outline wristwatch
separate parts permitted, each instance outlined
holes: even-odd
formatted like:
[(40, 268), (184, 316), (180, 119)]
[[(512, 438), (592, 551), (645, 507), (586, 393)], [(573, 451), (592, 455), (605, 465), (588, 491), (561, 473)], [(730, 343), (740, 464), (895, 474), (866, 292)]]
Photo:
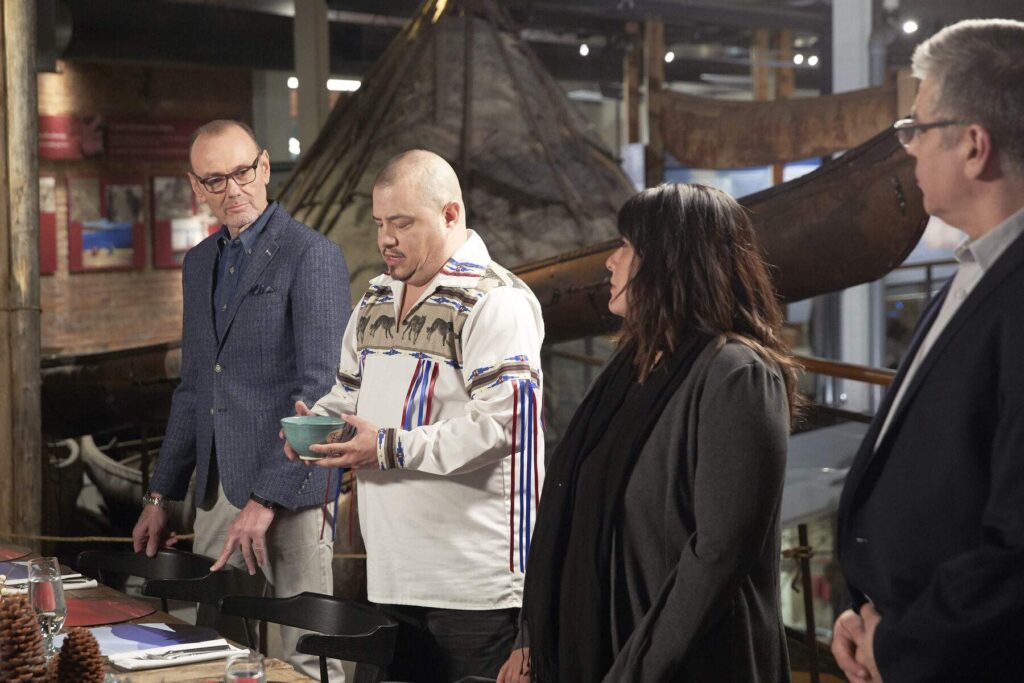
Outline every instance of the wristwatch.
[(252, 492), (249, 499), (264, 507), (271, 510), (277, 510), (280, 506), (276, 503), (260, 496)]
[(162, 496), (155, 496), (148, 492), (143, 495), (141, 500), (143, 505), (153, 505), (157, 507), (164, 507), (166, 502)]

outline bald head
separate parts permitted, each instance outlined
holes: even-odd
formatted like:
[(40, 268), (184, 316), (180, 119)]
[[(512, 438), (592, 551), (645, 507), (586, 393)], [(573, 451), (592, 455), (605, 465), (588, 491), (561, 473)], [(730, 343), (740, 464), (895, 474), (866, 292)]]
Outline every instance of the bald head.
[(412, 293), (427, 285), (447, 261), (469, 238), (460, 186), (455, 172), (445, 160), (436, 154), (423, 150), (410, 150), (391, 159), (377, 177), (373, 189), (373, 216), (378, 228), (378, 245), (391, 277), (408, 285)]
[[(390, 159), (378, 175), (373, 188), (386, 188), (401, 183), (410, 183), (424, 203), (439, 209), (451, 202), (456, 202), (463, 207), (462, 193), (458, 178), (454, 170), (448, 162), (440, 156), (427, 150), (417, 149), (404, 152)], [(464, 212), (461, 217), (464, 225)]]

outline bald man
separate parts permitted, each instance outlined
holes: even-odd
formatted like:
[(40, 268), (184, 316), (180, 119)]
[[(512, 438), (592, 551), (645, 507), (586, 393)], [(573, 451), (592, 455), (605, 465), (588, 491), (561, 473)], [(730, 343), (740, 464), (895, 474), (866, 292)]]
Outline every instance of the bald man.
[[(456, 175), (446, 161), (432, 153), (416, 149), (393, 158), (378, 176), (373, 191), (373, 213), (386, 272), (372, 280), (345, 332), (336, 384), (311, 410), (316, 414), (342, 415), (357, 431), (351, 442), (315, 447), (325, 458), (315, 465), (357, 470), (359, 515), (367, 552), (369, 598), (400, 623), (395, 662), (387, 678), (415, 681), (454, 681), (473, 674), (495, 678), (514, 641), (532, 525), (543, 480), (543, 440), (540, 428), (542, 318), (538, 300), (518, 278), (492, 260), (481, 237), (466, 227), (465, 207)], [(296, 407), (300, 415), (309, 412), (301, 402)]]

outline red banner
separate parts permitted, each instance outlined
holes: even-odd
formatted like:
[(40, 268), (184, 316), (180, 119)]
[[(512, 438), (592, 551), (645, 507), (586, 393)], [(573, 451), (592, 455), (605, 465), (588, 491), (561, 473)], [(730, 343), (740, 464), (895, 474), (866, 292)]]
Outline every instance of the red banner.
[(54, 274), (57, 269), (57, 224), (56, 201), (56, 178), (52, 176), (39, 176), (39, 201), (40, 205), (39, 218), (39, 270), (41, 275)]
[(146, 161), (187, 161), (190, 135), (204, 122), (190, 119), (152, 120), (143, 118), (60, 115), (40, 115), (39, 120), (39, 158), (46, 160), (67, 160), (93, 158)]

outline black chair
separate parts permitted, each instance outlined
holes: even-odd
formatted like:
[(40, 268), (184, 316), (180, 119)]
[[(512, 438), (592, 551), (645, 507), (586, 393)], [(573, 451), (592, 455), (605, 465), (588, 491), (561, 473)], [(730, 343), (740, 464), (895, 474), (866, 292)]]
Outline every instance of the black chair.
[(370, 606), (345, 599), (307, 592), (288, 598), (273, 598), (238, 596), (226, 596), (219, 602), (222, 614), (261, 620), (318, 632), (301, 636), (297, 644), (297, 652), (319, 656), (322, 683), (328, 683), (326, 658), (347, 660), (357, 663), (354, 683), (375, 683), (380, 680), (394, 653), (398, 623)]
[[(251, 576), (245, 572), (230, 566), (216, 572), (210, 572), (210, 567), (216, 560), (198, 554), (170, 549), (160, 549), (153, 558), (127, 550), (105, 551), (83, 551), (77, 558), (78, 571), (96, 578), (106, 584), (112, 575), (136, 576), (146, 580), (142, 588), (142, 595), (160, 598), (162, 610), (167, 613), (169, 599), (215, 606), (224, 595), (235, 594), (250, 596), (262, 595), (263, 585), (262, 576)], [(242, 624), (251, 644), (255, 640), (249, 622)]]

